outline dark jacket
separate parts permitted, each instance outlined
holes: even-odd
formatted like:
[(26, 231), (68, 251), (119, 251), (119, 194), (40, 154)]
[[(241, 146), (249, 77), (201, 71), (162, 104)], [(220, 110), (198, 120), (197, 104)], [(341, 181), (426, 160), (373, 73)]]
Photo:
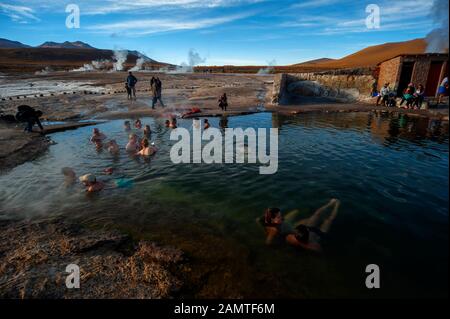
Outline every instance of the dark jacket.
[(127, 83), (130, 88), (135, 86), (138, 81), (136, 77), (132, 75), (129, 75), (127, 78)]

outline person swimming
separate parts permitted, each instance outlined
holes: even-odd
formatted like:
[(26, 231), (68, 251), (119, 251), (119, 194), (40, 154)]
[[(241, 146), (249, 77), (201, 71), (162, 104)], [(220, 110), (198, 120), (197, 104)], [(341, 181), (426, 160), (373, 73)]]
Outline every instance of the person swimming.
[(131, 125), (130, 120), (129, 122), (128, 120), (124, 122), (124, 130), (126, 131), (130, 131), (131, 129)]
[(135, 128), (137, 129), (141, 129), (142, 127), (142, 123), (140, 119), (137, 119), (134, 124)]
[(157, 150), (156, 149), (153, 145), (151, 147), (148, 139), (144, 138), (142, 141), (142, 148), (138, 153), (137, 151), (137, 155), (146, 156), (150, 156), (156, 153)]
[(210, 129), (210, 125), (208, 119), (204, 119), (204, 130), (208, 129), (209, 127)]
[(119, 146), (116, 141), (117, 140), (110, 140), (107, 144), (107, 148), (110, 153), (114, 155), (120, 154), (119, 153), (120, 151)]
[(96, 179), (95, 175), (91, 174), (82, 175), (79, 179), (81, 183), (83, 183), (86, 188), (86, 192), (92, 193), (101, 191), (104, 187), (105, 186), (103, 182), (99, 181)]
[(65, 178), (64, 182), (67, 187), (70, 186), (74, 185), (76, 181), (76, 174), (74, 170), (72, 168), (68, 167), (64, 167), (61, 171)]
[(113, 167), (109, 167), (105, 169), (104, 168), (103, 173), (106, 175), (112, 175), (114, 172), (115, 171)]
[(165, 123), (165, 127), (170, 127), (171, 123), (170, 120), (166, 120)]
[(134, 153), (139, 151), (140, 149), (139, 143), (138, 142), (138, 138), (136, 134), (133, 133), (129, 135), (129, 141), (126, 146), (126, 151)]
[(106, 139), (106, 135), (100, 132), (101, 131), (97, 128), (94, 128), (93, 131), (93, 133), (90, 139), (91, 142), (97, 145), (98, 144), (100, 144)]
[[(318, 252), (322, 251), (321, 241), (329, 231), (333, 222), (337, 215), (340, 205), (340, 201), (337, 199), (331, 199), (328, 203), (320, 208), (310, 217), (300, 221), (295, 224), (295, 232), (291, 233), (286, 236), (286, 242), (290, 245), (312, 251)], [(323, 220), (324, 213), (329, 207), (333, 207), (330, 215)]]
[(177, 128), (177, 122), (176, 118), (171, 118), (171, 120), (169, 126), (169, 127), (174, 129)]
[(281, 210), (278, 208), (268, 208), (265, 212), (262, 222), (263, 225), (266, 233), (266, 244), (271, 244), (276, 236), (281, 232), (281, 228), (283, 221), (282, 215), (281, 214)]
[(152, 132), (150, 127), (149, 125), (145, 125), (143, 133), (146, 137), (152, 136), (151, 135)]
[(193, 128), (196, 129), (200, 129), (201, 127), (201, 122), (199, 118), (197, 116), (195, 119), (194, 117), (193, 124)]
[[(299, 210), (294, 210), (283, 217), (280, 208), (268, 208), (263, 217), (258, 219), (264, 227), (266, 234), (266, 244), (271, 244), (275, 238), (284, 238), (288, 244), (296, 247), (300, 247), (304, 249), (318, 252), (322, 250), (320, 242), (321, 240), (329, 230), (333, 221), (336, 218), (338, 209), (340, 205), (340, 201), (336, 199), (331, 199), (327, 204), (316, 210), (316, 212), (310, 217), (293, 224), (291, 222), (295, 217)], [(322, 224), (321, 222), (324, 212), (333, 205), (333, 210), (329, 217), (324, 220)]]

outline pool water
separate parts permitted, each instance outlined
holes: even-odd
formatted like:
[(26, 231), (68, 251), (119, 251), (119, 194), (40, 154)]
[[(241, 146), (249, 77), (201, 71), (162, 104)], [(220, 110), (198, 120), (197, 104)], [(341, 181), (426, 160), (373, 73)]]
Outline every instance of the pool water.
[[(410, 118), (406, 116), (369, 113), (316, 114), (296, 116), (283, 116), (276, 113), (259, 113), (255, 115), (228, 117), (228, 127), (279, 128), (279, 169), (275, 175), (259, 175), (259, 164), (173, 164), (169, 156), (170, 148), (176, 141), (169, 141), (170, 130), (164, 126), (164, 119), (144, 118), (142, 122), (150, 125), (153, 131), (151, 139), (160, 149), (156, 155), (147, 159), (127, 155), (124, 149), (127, 139), (120, 119), (97, 125), (110, 138), (114, 138), (122, 148), (119, 156), (113, 156), (105, 150), (99, 151), (89, 142), (92, 126), (51, 135), (56, 144), (42, 157), (22, 165), (0, 176), (0, 218), (22, 218), (63, 216), (91, 226), (122, 229), (136, 237), (176, 246), (184, 250), (193, 269), (187, 279), (186, 296), (203, 297), (271, 297), (308, 298), (360, 297), (423, 297), (448, 295), (448, 125), (425, 118)], [(331, 198), (342, 200), (338, 215), (324, 244), (324, 252), (319, 255), (288, 247), (282, 242), (266, 247), (264, 232), (255, 221), (267, 207), (280, 207), (284, 213), (298, 209), (298, 219), (306, 218)], [(65, 187), (61, 167), (72, 167), (78, 175), (93, 173), (109, 187), (99, 194), (87, 196), (80, 185)], [(368, 290), (365, 285), (365, 267), (376, 263), (381, 269), (381, 290)], [(178, 120), (179, 127), (192, 128), (192, 120)], [(102, 173), (107, 166), (116, 169), (113, 175), (108, 176)], [(219, 127), (220, 118), (209, 118), (212, 127)], [(113, 187), (119, 183), (124, 187)]]

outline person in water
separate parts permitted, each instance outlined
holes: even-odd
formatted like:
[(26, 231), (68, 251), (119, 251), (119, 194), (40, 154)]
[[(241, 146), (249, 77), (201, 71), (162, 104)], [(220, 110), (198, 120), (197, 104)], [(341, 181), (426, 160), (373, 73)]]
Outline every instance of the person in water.
[(61, 171), (64, 176), (65, 180), (64, 180), (66, 187), (74, 185), (76, 181), (76, 174), (74, 170), (72, 168), (68, 167), (64, 167)]
[(210, 125), (208, 119), (204, 119), (204, 130), (208, 129), (209, 127), (210, 129)]
[(142, 123), (140, 119), (137, 119), (134, 124), (135, 128), (137, 129), (141, 129), (142, 127)]
[(138, 142), (138, 138), (136, 134), (133, 133), (129, 135), (129, 141), (126, 146), (126, 151), (134, 153), (139, 151), (140, 149), (139, 143)]
[(116, 141), (117, 140), (110, 140), (107, 144), (107, 148), (110, 153), (114, 155), (115, 155), (119, 154), (120, 150), (119, 146)]
[(171, 120), (169, 124), (169, 127), (174, 129), (177, 128), (177, 122), (176, 118), (171, 118)]
[(154, 146), (150, 146), (150, 144), (147, 138), (144, 138), (142, 142), (142, 148), (137, 154), (137, 155), (146, 156), (150, 156), (156, 153), (156, 149)]
[(278, 208), (268, 208), (265, 213), (262, 221), (266, 234), (266, 244), (271, 244), (276, 237), (281, 233), (281, 227), (283, 223), (283, 219), (282, 217), (281, 210)]
[(152, 131), (151, 130), (150, 126), (149, 125), (145, 125), (144, 130), (143, 132), (144, 136), (148, 137), (151, 136)]
[(124, 130), (126, 131), (130, 131), (131, 129), (131, 125), (130, 120), (129, 122), (128, 120), (124, 122)]
[(165, 123), (165, 127), (170, 127), (170, 123), (171, 125), (170, 120), (166, 120)]
[(97, 144), (95, 143), (102, 142), (106, 139), (106, 135), (101, 132), (100, 131), (98, 128), (94, 128), (93, 131), (93, 133), (90, 139), (91, 142)]
[(201, 127), (201, 122), (199, 118), (197, 116), (195, 119), (194, 117), (193, 124), (193, 128), (196, 129), (200, 129)]
[[(337, 215), (340, 204), (339, 199), (331, 199), (328, 204), (325, 205), (320, 208), (310, 217), (300, 221), (295, 224), (295, 232), (291, 233), (286, 236), (286, 242), (290, 245), (312, 251), (318, 252), (322, 251), (321, 241), (329, 231), (333, 222)], [(332, 207), (331, 213), (328, 217), (324, 218), (324, 214), (327, 209)]]
[(82, 176), (79, 179), (81, 183), (83, 183), (86, 188), (86, 191), (90, 193), (98, 192), (102, 190), (104, 187), (105, 186), (103, 182), (97, 180), (94, 174), (87, 174)]

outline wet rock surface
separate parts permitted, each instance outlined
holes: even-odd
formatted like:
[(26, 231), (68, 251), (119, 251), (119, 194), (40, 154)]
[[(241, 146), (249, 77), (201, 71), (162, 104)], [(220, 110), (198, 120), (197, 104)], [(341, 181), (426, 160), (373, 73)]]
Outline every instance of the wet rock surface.
[(0, 173), (17, 165), (19, 165), (29, 160), (32, 160), (46, 151), (51, 142), (48, 138), (38, 133), (25, 133), (22, 129), (0, 124)]
[[(27, 221), (0, 221), (0, 298), (170, 298), (176, 295), (182, 287), (182, 283), (177, 274), (182, 266), (184, 257), (180, 250), (169, 247), (162, 247), (147, 241), (133, 242), (130, 237), (114, 231), (94, 230), (85, 228), (68, 223), (60, 219), (53, 220)], [(66, 289), (66, 268), (70, 263), (80, 266), (80, 289)]]

